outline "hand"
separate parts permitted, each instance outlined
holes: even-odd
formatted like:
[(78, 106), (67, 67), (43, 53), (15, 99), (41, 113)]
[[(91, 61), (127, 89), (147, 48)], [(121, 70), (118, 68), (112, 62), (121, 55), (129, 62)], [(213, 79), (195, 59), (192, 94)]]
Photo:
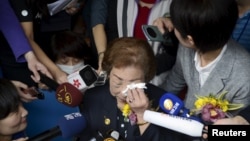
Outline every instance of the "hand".
[(34, 81), (38, 83), (40, 79), (40, 75), (39, 75), (38, 71), (40, 71), (45, 74), (49, 77), (52, 78), (51, 74), (50, 73), (44, 65), (38, 61), (36, 57), (33, 52), (34, 51), (30, 51), (25, 54), (25, 58), (28, 64), (28, 68), (33, 72), (33, 76), (32, 74), (31, 77)]
[(102, 63), (104, 56), (104, 52), (102, 52), (98, 54), (98, 67), (97, 74), (100, 74), (102, 71)]
[[(208, 137), (207, 133), (203, 133), (202, 136), (202, 137), (205, 141)], [(205, 126), (204, 128), (207, 132), (208, 130), (208, 126)]]
[(29, 138), (27, 137), (24, 137), (14, 140), (11, 141), (28, 141)]
[(215, 122), (214, 123), (213, 125), (249, 125), (249, 124), (243, 117), (239, 116), (234, 116), (236, 117), (229, 118), (219, 119)]
[(164, 34), (166, 29), (170, 32), (173, 31), (174, 27), (172, 22), (170, 18), (158, 17), (160, 18), (158, 18), (153, 21), (153, 25), (157, 26), (159, 30), (162, 34)]
[(57, 83), (61, 84), (67, 82), (68, 82), (68, 78), (66, 77), (69, 75), (60, 69), (56, 70), (58, 71), (54, 71), (56, 72), (52, 74), (55, 74), (53, 75), (55, 79), (57, 82)]
[(24, 90), (28, 88), (28, 86), (27, 85), (19, 81), (12, 80), (11, 82), (15, 85), (18, 91), (22, 101), (27, 102), (33, 101), (34, 100), (38, 98), (36, 97), (35, 97), (30, 94), (24, 93), (23, 89)]
[(141, 116), (141, 119), (146, 109), (147, 110), (150, 106), (149, 100), (148, 98), (144, 92), (144, 90), (139, 88), (135, 88), (137, 89), (128, 90), (127, 95), (127, 99), (126, 99), (128, 104), (129, 104), (133, 112), (136, 113), (137, 116)]
[(77, 13), (81, 8), (81, 4), (76, 1), (67, 6), (65, 10), (69, 15), (73, 15)]

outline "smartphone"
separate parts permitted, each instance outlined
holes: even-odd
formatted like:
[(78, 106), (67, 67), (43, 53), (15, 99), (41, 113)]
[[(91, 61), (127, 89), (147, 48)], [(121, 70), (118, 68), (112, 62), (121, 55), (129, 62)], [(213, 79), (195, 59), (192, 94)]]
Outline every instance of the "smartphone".
[(34, 87), (30, 87), (24, 90), (23, 89), (24, 93), (26, 93), (32, 95), (33, 97), (37, 97), (39, 99), (44, 99), (45, 98), (43, 93), (38, 90), (38, 88), (37, 88), (33, 86)]
[(165, 39), (163, 35), (159, 30), (157, 26), (149, 25), (142, 25), (142, 29), (145, 36), (146, 36), (147, 40), (152, 41), (166, 42), (165, 41)]
[(149, 25), (142, 25), (142, 27), (145, 37), (146, 35), (147, 40), (152, 41), (156, 41), (161, 42), (166, 46), (174, 46), (173, 37), (174, 33), (172, 32), (167, 31), (169, 30), (165, 30), (165, 33), (163, 34), (160, 32), (157, 26)]
[(100, 86), (105, 84), (107, 77), (107, 73), (103, 71), (101, 72), (100, 73), (97, 80), (94, 84), (96, 86)]

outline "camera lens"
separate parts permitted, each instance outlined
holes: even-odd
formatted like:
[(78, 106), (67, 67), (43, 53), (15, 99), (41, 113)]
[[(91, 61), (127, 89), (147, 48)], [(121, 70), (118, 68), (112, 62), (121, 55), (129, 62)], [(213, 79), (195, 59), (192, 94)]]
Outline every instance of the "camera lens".
[(147, 31), (150, 36), (154, 38), (156, 38), (157, 34), (155, 32), (152, 28), (147, 28)]

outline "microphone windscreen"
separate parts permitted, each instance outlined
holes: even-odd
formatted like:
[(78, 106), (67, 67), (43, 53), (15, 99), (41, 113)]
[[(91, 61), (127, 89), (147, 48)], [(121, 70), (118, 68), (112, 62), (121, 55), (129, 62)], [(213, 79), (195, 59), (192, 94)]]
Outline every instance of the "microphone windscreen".
[(144, 120), (152, 124), (153, 124), (179, 132), (190, 136), (197, 137), (201, 137), (204, 125), (201, 123), (195, 120), (190, 119), (178, 116), (166, 114), (148, 110), (146, 110), (143, 116)]
[(72, 137), (78, 134), (86, 128), (87, 123), (85, 118), (81, 113), (77, 112), (75, 113), (73, 113), (66, 115), (60, 119), (59, 119), (58, 123), (59, 129), (60, 127), (61, 133), (63, 138), (67, 138)]
[(163, 95), (160, 99), (159, 103), (160, 107), (165, 113), (173, 115), (178, 115), (181, 111), (183, 107), (184, 109), (184, 104), (182, 100), (177, 96), (171, 93), (167, 93)]
[(67, 82), (66, 83), (62, 83), (61, 86), (60, 84), (56, 91), (56, 99), (60, 102), (68, 106), (73, 107), (79, 106), (82, 101), (83, 95), (81, 91), (76, 88), (76, 87), (71, 84)]

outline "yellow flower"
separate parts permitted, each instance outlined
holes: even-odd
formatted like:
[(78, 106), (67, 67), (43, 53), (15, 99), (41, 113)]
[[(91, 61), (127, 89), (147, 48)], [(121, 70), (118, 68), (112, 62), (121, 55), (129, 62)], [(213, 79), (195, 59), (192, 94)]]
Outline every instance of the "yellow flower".
[(213, 106), (218, 108), (222, 110), (224, 112), (226, 112), (230, 110), (235, 110), (243, 107), (243, 104), (237, 104), (229, 103), (229, 101), (225, 99), (223, 99), (226, 94), (229, 92), (225, 91), (222, 91), (224, 92), (219, 93), (217, 97), (214, 94), (210, 93), (209, 96), (202, 96), (196, 95), (197, 99), (194, 104), (196, 109), (195, 111), (200, 110), (206, 105), (209, 104), (213, 105)]
[(243, 107), (243, 104), (239, 104), (229, 103), (230, 102), (223, 97), (229, 92), (225, 91), (224, 91), (215, 96), (213, 93), (211, 93), (207, 96), (202, 96), (196, 95), (197, 99), (194, 104), (195, 105), (195, 109), (191, 110), (191, 115), (195, 114), (197, 115), (201, 114), (201, 117), (203, 121), (210, 122), (214, 122), (218, 119), (223, 118), (228, 114), (225, 113), (231, 110), (236, 110)]
[(126, 118), (127, 118), (131, 111), (130, 106), (126, 103), (123, 108), (122, 111), (123, 116)]

